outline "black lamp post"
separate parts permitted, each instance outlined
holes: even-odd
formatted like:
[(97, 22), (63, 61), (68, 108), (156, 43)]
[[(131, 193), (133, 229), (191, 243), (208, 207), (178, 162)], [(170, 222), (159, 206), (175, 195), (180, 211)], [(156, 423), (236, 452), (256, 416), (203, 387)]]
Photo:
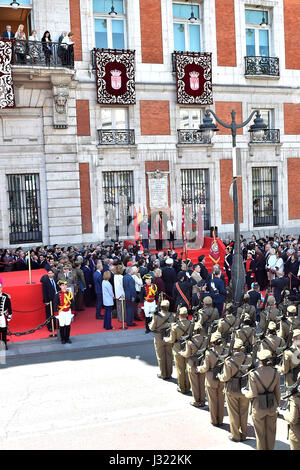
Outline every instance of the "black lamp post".
[(203, 122), (200, 126), (199, 130), (203, 133), (204, 140), (211, 139), (215, 132), (219, 130), (209, 115), (213, 115), (217, 122), (222, 126), (231, 130), (233, 153), (233, 182), (232, 186), (233, 192), (234, 216), (234, 248), (232, 270), (232, 292), (233, 302), (236, 307), (241, 303), (245, 282), (245, 274), (241, 252), (240, 239), (239, 203), (238, 198), (237, 177), (236, 152), (236, 135), (237, 129), (242, 128), (247, 125), (256, 113), (256, 117), (249, 130), (254, 136), (254, 140), (261, 138), (267, 127), (262, 119), (259, 111), (255, 109), (243, 123), (239, 124), (236, 123), (236, 113), (233, 109), (231, 113), (232, 119), (230, 124), (225, 123), (211, 110), (209, 109), (205, 111)]

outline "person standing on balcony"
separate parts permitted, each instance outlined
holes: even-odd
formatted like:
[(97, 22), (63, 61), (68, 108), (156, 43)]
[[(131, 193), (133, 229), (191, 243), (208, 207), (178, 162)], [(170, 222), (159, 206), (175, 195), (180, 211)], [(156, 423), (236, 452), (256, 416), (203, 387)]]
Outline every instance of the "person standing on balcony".
[(11, 27), (11, 25), (7, 25), (6, 28), (6, 32), (5, 30), (2, 36), (3, 39), (7, 39), (9, 40), (14, 38), (15, 36), (16, 35), (12, 32)]
[(16, 33), (15, 36), (14, 50), (17, 55), (17, 63), (20, 64), (25, 64), (26, 60), (25, 61), (26, 45), (26, 36), (24, 30), (24, 25), (20, 24)]
[(61, 42), (61, 46), (65, 49), (64, 50), (62, 54), (62, 64), (63, 66), (67, 66), (74, 67), (74, 44), (75, 44), (72, 39), (74, 35), (72, 32), (69, 32), (68, 35), (63, 38)]
[(45, 31), (41, 41), (45, 58), (45, 62), (46, 66), (50, 66), (50, 60), (52, 53), (52, 43), (51, 36), (49, 31)]
[(37, 63), (40, 55), (40, 51), (39, 40), (36, 30), (33, 30), (31, 36), (29, 36), (29, 43), (28, 52), (32, 63)]

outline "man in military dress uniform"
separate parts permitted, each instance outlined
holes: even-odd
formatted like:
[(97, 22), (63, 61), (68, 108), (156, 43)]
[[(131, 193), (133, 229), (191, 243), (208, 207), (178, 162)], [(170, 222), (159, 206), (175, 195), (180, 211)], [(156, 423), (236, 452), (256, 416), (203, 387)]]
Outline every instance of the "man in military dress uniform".
[(290, 330), (300, 329), (300, 319), (297, 314), (297, 309), (295, 305), (289, 305), (286, 310), (286, 315), (284, 315), (280, 321), (279, 326), (279, 331), (278, 336), (284, 339), (285, 340), (288, 338)]
[(7, 344), (7, 330), (8, 322), (11, 320), (12, 316), (12, 311), (10, 298), (9, 294), (2, 292), (2, 280), (0, 277), (0, 339), (5, 345), (6, 350), (8, 349)]
[(214, 369), (218, 361), (220, 355), (227, 353), (222, 343), (221, 334), (218, 332), (214, 332), (211, 337), (211, 348), (206, 351), (203, 364), (198, 367), (197, 371), (202, 374), (205, 374), (205, 387), (209, 405), (211, 423), (215, 426), (220, 426), (223, 424), (224, 414), (224, 384), (217, 379), (214, 373)]
[(61, 280), (57, 282), (61, 290), (55, 296), (53, 301), (53, 305), (54, 313), (59, 322), (60, 335), (62, 344), (71, 343), (70, 337), (71, 321), (74, 316), (74, 297), (72, 292), (67, 289), (67, 281)]
[(276, 329), (276, 324), (273, 322), (269, 322), (269, 323), (266, 334), (261, 340), (260, 346), (260, 350), (265, 349), (269, 350), (271, 352), (272, 356), (273, 365), (276, 365), (277, 361), (277, 357), (281, 354), (281, 350), (278, 348), (282, 348), (286, 345), (284, 339), (277, 336)]
[(243, 319), (246, 313), (250, 318), (252, 328), (254, 325), (255, 327), (256, 313), (256, 308), (252, 305), (250, 303), (250, 296), (247, 292), (247, 294), (244, 294), (243, 300), (243, 304), (237, 309), (237, 316), (241, 318), (243, 321)]
[(250, 355), (245, 354), (243, 345), (243, 341), (239, 339), (235, 339), (233, 349), (233, 354), (225, 359), (224, 365), (222, 373), (218, 374), (218, 378), (220, 381), (225, 383), (225, 394), (230, 424), (231, 436), (228, 437), (234, 442), (245, 441), (247, 436), (247, 427), (248, 415), (249, 401), (241, 392), (241, 378), (245, 371), (241, 366), (250, 366), (252, 361)]
[(173, 366), (172, 349), (172, 345), (165, 342), (163, 340), (164, 335), (167, 329), (171, 327), (171, 324), (175, 322), (175, 316), (169, 312), (169, 308), (170, 302), (167, 300), (163, 300), (160, 304), (160, 310), (157, 314), (153, 315), (152, 321), (149, 325), (149, 329), (154, 333), (154, 343), (156, 355), (158, 363), (160, 370), (160, 374), (158, 374), (158, 377), (164, 380), (170, 379), (172, 375)]
[(206, 335), (208, 331), (209, 326), (215, 321), (219, 319), (219, 316), (217, 308), (213, 307), (213, 302), (211, 297), (210, 296), (206, 296), (203, 300), (203, 308), (198, 311), (199, 315), (197, 323), (195, 325), (195, 329), (200, 329), (200, 334), (202, 335)]
[(298, 375), (300, 371), (300, 329), (296, 329), (293, 333), (292, 346), (283, 352), (283, 357), (282, 364), (278, 367), (278, 371), (284, 375), (284, 381), (286, 386), (291, 386), (296, 382)]
[(251, 413), (257, 441), (257, 450), (273, 450), (275, 443), (277, 415), (277, 408), (280, 403), (280, 376), (276, 369), (270, 366), (271, 352), (267, 350), (262, 350), (257, 353), (259, 361), (259, 367), (249, 373), (249, 378), (248, 389), (242, 389), (242, 393), (251, 401)]
[(225, 341), (227, 343), (230, 339), (230, 337), (232, 330), (235, 326), (236, 322), (236, 318), (234, 314), (233, 315), (234, 309), (233, 304), (230, 303), (225, 305), (225, 314), (223, 318), (219, 319), (218, 323), (217, 330)]
[(200, 374), (197, 370), (197, 368), (199, 365), (199, 360), (197, 355), (201, 350), (206, 349), (207, 345), (207, 337), (203, 336), (196, 331), (194, 335), (190, 339), (186, 340), (184, 349), (178, 353), (187, 360), (187, 370), (191, 387), (193, 397), (194, 401), (190, 404), (195, 407), (205, 407), (205, 373)]
[[(281, 413), (287, 422), (289, 426), (289, 430), (288, 434), (290, 445), (291, 450), (300, 450), (300, 386), (297, 387), (297, 392), (289, 398), (288, 409)], [(298, 376), (298, 383), (300, 379), (300, 373)]]
[(244, 319), (241, 324), (239, 329), (237, 329), (235, 336), (238, 339), (242, 340), (246, 352), (249, 353), (252, 351), (253, 345), (255, 342), (256, 332), (256, 328), (250, 326), (252, 322), (250, 317), (247, 313), (244, 315)]
[(279, 317), (279, 311), (275, 306), (275, 297), (273, 296), (268, 296), (267, 303), (268, 305), (266, 309), (260, 313), (260, 321), (259, 326), (261, 330), (265, 333), (267, 329), (268, 325), (269, 322), (272, 321), (276, 323)]
[(179, 310), (179, 314), (178, 323), (172, 324), (170, 332), (170, 336), (163, 340), (168, 344), (172, 344), (173, 346), (172, 351), (173, 349), (174, 360), (176, 368), (177, 374), (177, 378), (178, 386), (177, 391), (186, 394), (190, 391), (190, 384), (186, 367), (186, 359), (182, 357), (180, 353), (181, 349), (180, 338), (189, 334), (191, 327), (191, 323), (188, 319), (188, 312), (186, 307), (181, 307)]

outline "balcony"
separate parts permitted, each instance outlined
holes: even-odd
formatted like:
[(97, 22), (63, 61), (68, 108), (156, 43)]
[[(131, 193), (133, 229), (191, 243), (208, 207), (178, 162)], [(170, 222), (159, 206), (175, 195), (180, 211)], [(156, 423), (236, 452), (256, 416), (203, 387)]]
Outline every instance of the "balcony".
[(256, 138), (254, 137), (254, 133), (250, 132), (250, 143), (271, 143), (276, 144), (280, 143), (280, 130), (278, 129), (265, 129), (263, 134), (260, 138)]
[(257, 78), (266, 76), (270, 77), (279, 78), (280, 74), (279, 65), (279, 58), (275, 57), (267, 57), (257, 56), (259, 57), (251, 56), (245, 56), (245, 74), (246, 78), (250, 78), (257, 77)]
[(106, 130), (98, 129), (99, 145), (118, 145), (122, 146), (127, 145), (135, 145), (135, 131), (132, 129), (112, 129)]
[(188, 145), (201, 144), (206, 145), (211, 144), (211, 140), (210, 138), (206, 138), (200, 130), (196, 129), (179, 129), (177, 130), (178, 136), (178, 144), (184, 144)]
[(65, 67), (70, 69), (74, 69), (74, 58), (71, 48), (66, 49), (60, 44), (52, 41), (50, 50), (46, 49), (45, 44), (40, 41), (27, 41), (15, 40), (13, 43), (13, 52), (11, 64), (16, 66), (45, 67), (53, 67), (58, 68)]

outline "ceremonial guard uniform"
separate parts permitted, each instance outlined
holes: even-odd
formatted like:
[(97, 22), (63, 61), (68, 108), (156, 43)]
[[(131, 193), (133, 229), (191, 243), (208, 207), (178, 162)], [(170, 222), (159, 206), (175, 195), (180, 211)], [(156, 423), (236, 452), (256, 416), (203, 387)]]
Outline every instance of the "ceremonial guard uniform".
[(172, 344), (173, 346), (172, 351), (173, 349), (174, 360), (176, 368), (177, 373), (178, 391), (186, 395), (190, 390), (190, 384), (186, 367), (186, 359), (179, 354), (181, 350), (180, 343), (180, 338), (188, 334), (190, 330), (191, 326), (191, 322), (187, 318), (188, 313), (186, 308), (182, 307), (179, 311), (179, 318), (177, 323), (172, 325), (170, 332), (170, 336), (163, 340), (168, 344)]
[(287, 307), (287, 311), (286, 313), (287, 317), (284, 316), (281, 320), (279, 326), (279, 331), (278, 336), (284, 339), (285, 340), (288, 338), (290, 330), (300, 329), (300, 319), (297, 315), (297, 311), (296, 306), (292, 305), (291, 305)]
[(236, 331), (235, 338), (243, 341), (243, 346), (245, 347), (245, 351), (249, 354), (252, 350), (253, 345), (255, 342), (256, 333), (256, 329), (257, 328), (249, 326), (251, 322), (249, 314), (245, 314), (244, 321), (241, 325), (241, 327)]
[[(300, 450), (300, 386), (298, 386), (296, 394), (291, 396), (288, 403), (288, 410), (283, 413), (285, 419), (288, 423), (289, 427), (288, 435), (290, 443), (291, 450)], [(298, 380), (300, 379), (300, 375), (298, 375)]]
[(274, 450), (276, 431), (277, 409), (280, 402), (280, 376), (276, 369), (268, 365), (266, 361), (271, 359), (271, 355), (270, 351), (262, 350), (257, 355), (261, 362), (259, 367), (249, 373), (249, 390), (242, 389), (246, 398), (251, 399), (251, 413), (256, 436), (258, 450)]
[(151, 321), (152, 315), (156, 308), (157, 285), (152, 282), (152, 276), (149, 274), (142, 276), (146, 283), (141, 290), (141, 301), (144, 305), (144, 308), (146, 333), (150, 332), (149, 328), (149, 324)]
[(162, 341), (167, 329), (171, 327), (171, 324), (175, 322), (175, 317), (172, 312), (171, 314), (168, 310), (170, 304), (168, 300), (163, 300), (160, 305), (161, 309), (158, 314), (154, 315), (150, 324), (149, 323), (149, 328), (154, 334), (154, 343), (156, 355), (158, 363), (160, 369), (160, 373), (159, 378), (166, 380), (171, 378), (172, 374), (173, 366), (172, 349), (172, 345)]
[(205, 406), (205, 374), (197, 372), (197, 368), (199, 365), (199, 361), (196, 353), (206, 348), (207, 344), (207, 338), (199, 334), (195, 334), (190, 339), (185, 342), (185, 349), (178, 353), (187, 360), (187, 370), (191, 387), (194, 402), (191, 403), (191, 405), (197, 407), (201, 407)]
[(71, 343), (70, 336), (71, 321), (74, 316), (74, 297), (72, 292), (67, 290), (67, 285), (66, 281), (59, 281), (58, 283), (61, 287), (61, 291), (55, 295), (53, 303), (54, 313), (57, 314), (56, 317), (59, 321), (60, 335), (62, 344)]
[(257, 324), (255, 323), (256, 317), (256, 308), (252, 305), (250, 303), (250, 295), (245, 293), (244, 297), (244, 301), (240, 308), (238, 306), (237, 312), (237, 316), (243, 320), (243, 318), (244, 320), (246, 313), (249, 318), (250, 316), (250, 322), (251, 326), (255, 326)]
[(230, 340), (230, 336), (233, 328), (235, 327), (236, 323), (236, 318), (233, 314), (232, 311), (233, 309), (232, 304), (227, 304), (225, 308), (225, 317), (220, 319), (218, 323), (217, 331), (221, 334), (222, 338), (227, 342)]
[[(214, 344), (212, 348), (206, 351), (203, 364), (198, 367), (197, 371), (202, 374), (205, 373), (205, 385), (209, 406), (211, 422), (214, 426), (218, 426), (222, 425), (224, 417), (224, 395), (223, 391), (224, 387), (223, 383), (216, 379), (213, 370), (217, 363), (220, 355), (225, 354), (226, 350), (223, 346)], [(222, 338), (219, 332), (214, 332), (211, 337), (211, 344), (215, 343)]]
[(284, 375), (284, 381), (286, 386), (291, 386), (296, 382), (298, 375), (300, 371), (300, 348), (296, 346), (295, 341), (297, 338), (297, 341), (300, 340), (300, 329), (296, 329), (293, 333), (293, 345), (288, 349), (284, 351), (283, 355), (283, 359), (282, 363), (278, 369), (278, 371)]
[(235, 339), (234, 346), (234, 350), (233, 355), (225, 359), (223, 370), (222, 372), (218, 377), (220, 381), (225, 383), (225, 394), (229, 418), (230, 422), (231, 438), (234, 442), (245, 441), (247, 436), (247, 427), (248, 415), (249, 401), (241, 392), (242, 379), (241, 378), (245, 372), (241, 367), (242, 365), (251, 367), (251, 356), (246, 354), (243, 350), (243, 342), (239, 339)]
[(283, 348), (285, 345), (285, 340), (277, 336), (276, 331), (276, 324), (273, 322), (269, 322), (269, 324), (267, 332), (268, 333), (262, 340), (261, 339), (260, 350), (266, 349), (264, 350), (268, 350), (271, 352), (273, 361), (273, 365), (276, 365), (276, 360), (277, 356), (281, 354), (281, 351), (277, 348)]
[(268, 325), (269, 322), (272, 321), (276, 323), (277, 320), (279, 315), (279, 310), (275, 307), (274, 306), (275, 302), (275, 298), (273, 296), (269, 296), (267, 302), (268, 306), (265, 310), (260, 313), (260, 321), (259, 325), (260, 329), (264, 332), (266, 332)]
[(202, 335), (206, 335), (210, 324), (219, 319), (219, 316), (217, 308), (214, 308), (212, 304), (212, 299), (210, 296), (206, 296), (203, 300), (203, 302), (204, 308), (203, 308), (198, 311), (199, 315), (197, 323), (195, 325), (195, 329), (200, 329), (200, 334)]
[(7, 344), (7, 330), (8, 322), (11, 320), (12, 316), (12, 310), (11, 306), (10, 295), (2, 292), (2, 281), (0, 278), (0, 339), (4, 342), (6, 350), (8, 349)]

